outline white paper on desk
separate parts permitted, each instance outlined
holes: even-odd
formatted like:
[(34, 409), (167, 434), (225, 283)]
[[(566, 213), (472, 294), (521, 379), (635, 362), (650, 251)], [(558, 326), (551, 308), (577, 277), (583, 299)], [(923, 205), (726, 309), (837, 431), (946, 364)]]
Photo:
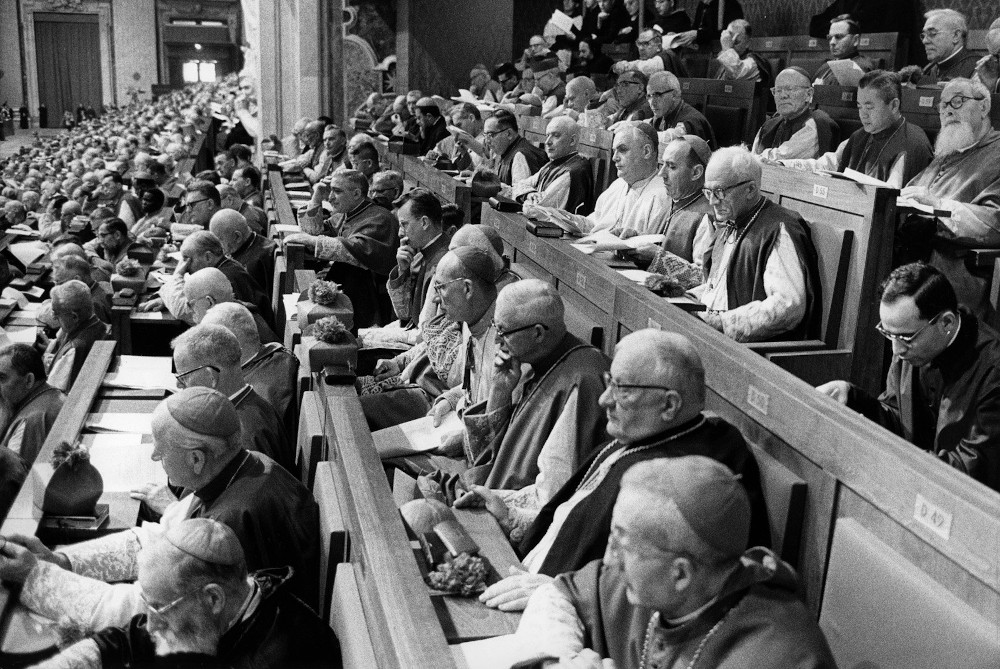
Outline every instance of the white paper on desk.
[(7, 234), (13, 236), (17, 236), (31, 238), (38, 238), (42, 235), (40, 231), (24, 227), (12, 227), (7, 229)]
[(309, 182), (301, 181), (292, 182), (285, 184), (286, 191), (292, 189), (302, 189), (311, 190), (311, 185)]
[[(163, 485), (167, 484), (167, 476), (160, 463), (152, 460), (153, 443), (142, 443), (142, 435), (136, 434), (94, 434), (90, 447), (90, 462), (100, 471), (104, 484), (104, 492), (128, 492), (147, 483)], [(92, 440), (84, 439), (84, 443)]]
[(297, 293), (288, 294), (282, 295), (282, 300), (284, 308), (286, 320), (297, 320), (297, 305), (300, 295)]
[(662, 234), (655, 234), (639, 235), (626, 239), (619, 238), (607, 230), (600, 230), (579, 240), (574, 246), (580, 247), (586, 245), (591, 246), (593, 251), (613, 251), (629, 249), (637, 249), (644, 246), (661, 244), (666, 236)]
[(816, 171), (836, 178), (840, 178), (853, 181), (859, 184), (890, 188), (895, 188), (891, 184), (850, 168), (847, 168), (842, 172), (821, 169)]
[(843, 59), (839, 60), (832, 60), (827, 63), (835, 76), (840, 86), (851, 87), (856, 87), (864, 73), (857, 63), (849, 59)]
[(184, 259), (180, 251), (175, 252), (167, 253), (167, 257), (176, 261), (179, 263)]
[(39, 241), (34, 241), (30, 242), (22, 242), (9, 245), (9, 249), (21, 264), (26, 267), (44, 257), (48, 251), (47, 245)]
[(152, 418), (152, 413), (127, 413), (97, 412), (88, 414), (84, 424), (84, 428), (94, 432), (103, 433), (117, 433), (152, 434), (151, 422)]
[(899, 196), (897, 199), (897, 207), (909, 209), (940, 218), (950, 218), (950, 211), (937, 209), (929, 205), (923, 204), (911, 199)]
[(458, 666), (469, 669), (509, 669), (513, 665), (526, 660), (541, 659), (549, 656), (534, 650), (526, 649), (516, 635), (508, 634), (479, 640), (450, 645)]
[(150, 272), (149, 279), (156, 283), (156, 284), (163, 285), (170, 279), (171, 275), (161, 270), (157, 270)]
[(170, 357), (121, 355), (116, 371), (105, 375), (103, 386), (132, 389), (165, 389), (173, 392), (177, 391), (176, 380), (171, 371), (172, 361)]
[(0, 293), (0, 297), (14, 301), (18, 308), (22, 310), (28, 310), (30, 304), (25, 295), (16, 289), (8, 286)]
[(293, 233), (302, 232), (301, 227), (295, 224), (283, 224), (279, 223), (277, 224), (273, 224), (272, 227), (275, 231), (284, 234), (289, 233)]
[(546, 216), (546, 220), (556, 225), (568, 233), (581, 236), (582, 232), (576, 223), (570, 217), (569, 213), (558, 209), (550, 208), (540, 208)]
[(14, 328), (6, 329), (0, 328), (0, 346), (5, 346), (12, 343), (34, 344), (37, 333), (36, 328), (32, 327), (24, 327), (22, 328)]
[(616, 270), (624, 277), (640, 285), (644, 285), (646, 278), (653, 275), (651, 273), (644, 270), (634, 269), (627, 269), (623, 270)]
[(428, 416), (373, 432), (372, 437), (379, 455), (382, 459), (427, 452), (440, 447), (442, 437), (464, 429), (464, 424), (455, 412), (450, 412), (438, 428), (433, 427), (433, 418)]

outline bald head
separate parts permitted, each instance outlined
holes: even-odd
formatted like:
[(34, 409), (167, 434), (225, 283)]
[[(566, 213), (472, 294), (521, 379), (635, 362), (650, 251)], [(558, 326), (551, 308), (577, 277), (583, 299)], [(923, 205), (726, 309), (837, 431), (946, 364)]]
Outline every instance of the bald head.
[(546, 153), (550, 160), (554, 160), (562, 158), (576, 152), (579, 139), (579, 126), (576, 121), (567, 116), (560, 116), (551, 120), (547, 125), (544, 146)]
[(50, 255), (51, 259), (54, 261), (61, 257), (72, 255), (86, 259), (86, 254), (83, 248), (79, 245), (75, 243), (65, 243), (54, 248)]
[(598, 94), (596, 85), (592, 79), (586, 76), (578, 76), (569, 81), (566, 86), (566, 93), (564, 103), (566, 109), (582, 113), (586, 110), (588, 106)]
[(93, 300), (88, 286), (80, 280), (69, 280), (61, 284), (54, 286), (51, 291), (51, 308), (53, 313), (59, 321), (62, 328), (71, 333), (94, 315)]
[(188, 276), (184, 286), (185, 297), (194, 314), (194, 319), (197, 324), (201, 321), (208, 309), (217, 304), (234, 301), (233, 289), (229, 280), (222, 271), (214, 267), (208, 267), (199, 270)]
[(484, 226), (478, 225), (467, 225), (458, 229), (453, 236), (449, 244), (449, 251), (464, 246), (471, 246), (480, 249), (493, 260), (497, 276), (504, 268), (503, 258), (497, 251), (494, 243), (483, 230)]
[(222, 209), (213, 215), (209, 224), (209, 231), (218, 237), (227, 255), (234, 253), (250, 235), (251, 231), (244, 216), (237, 211), (230, 209)]
[(563, 302), (555, 288), (547, 282), (535, 279), (530, 279), (515, 282), (504, 287), (498, 296), (494, 318), (498, 331), (498, 342), (501, 350), (518, 362), (534, 363), (550, 355), (564, 339), (566, 333)]
[(203, 325), (218, 325), (224, 327), (235, 335), (240, 344), (241, 354), (241, 364), (255, 356), (261, 348), (261, 344), (256, 323), (250, 311), (242, 304), (235, 302), (224, 302), (215, 305), (208, 309), (201, 321)]

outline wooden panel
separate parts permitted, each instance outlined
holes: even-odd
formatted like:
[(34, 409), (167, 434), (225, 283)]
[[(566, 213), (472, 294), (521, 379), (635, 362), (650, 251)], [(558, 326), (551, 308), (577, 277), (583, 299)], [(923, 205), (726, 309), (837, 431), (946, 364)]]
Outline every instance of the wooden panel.
[(333, 618), (336, 612), (330, 608), (331, 596), (334, 586), (334, 573), (339, 573), (341, 564), (346, 560), (348, 550), (343, 515), (339, 502), (331, 463), (325, 462), (317, 465), (315, 481), (312, 490), (319, 507), (320, 538), (319, 585), (320, 616)]
[(435, 193), (443, 202), (456, 204), (464, 214), (463, 225), (473, 224), (471, 207), (472, 203), (471, 188), (462, 181), (447, 174), (431, 166), (425, 165), (417, 156), (403, 156), (407, 180), (412, 180), (417, 185), (428, 189)]
[(347, 668), (377, 667), (375, 650), (365, 619), (362, 601), (354, 566), (346, 562), (337, 566), (329, 617), (329, 624), (336, 634), (340, 643), (343, 666)]

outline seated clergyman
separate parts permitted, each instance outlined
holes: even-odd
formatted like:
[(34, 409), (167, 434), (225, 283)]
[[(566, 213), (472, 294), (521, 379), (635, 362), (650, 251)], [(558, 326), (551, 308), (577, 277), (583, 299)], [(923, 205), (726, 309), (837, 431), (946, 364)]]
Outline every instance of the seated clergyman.
[(718, 461), (693, 454), (686, 457), (659, 459), (635, 465), (624, 475), (612, 517), (610, 541), (606, 555), (579, 570), (560, 575), (554, 583), (542, 586), (531, 598), (513, 641), (524, 654), (564, 660), (584, 669), (610, 666), (602, 658), (609, 658), (618, 669), (638, 669), (648, 667), (740, 667), (833, 669), (836, 665), (827, 642), (816, 621), (798, 595), (795, 571), (765, 547), (745, 550), (752, 512), (744, 488), (734, 474)]
[(831, 117), (821, 110), (812, 108), (813, 90), (809, 75), (801, 67), (788, 67), (775, 77), (775, 86), (771, 89), (775, 100), (776, 114), (767, 120), (757, 134), (753, 143), (753, 151), (768, 160), (776, 160), (802, 158), (815, 158), (833, 149), (839, 141), (840, 132), (839, 127)]
[(907, 439), (945, 462), (1000, 492), (1000, 426), (994, 418), (1000, 410), (1000, 344), (997, 333), (979, 320), (966, 307), (960, 307), (953, 288), (939, 270), (923, 262), (895, 268), (883, 285), (878, 329), (892, 344), (893, 357), (883, 393), (876, 399), (846, 381), (833, 381), (818, 387), (821, 391)]
[[(144, 611), (140, 586), (134, 583), (139, 553), (160, 533), (189, 518), (210, 518), (226, 524), (239, 538), (249, 570), (294, 567), (290, 589), (311, 604), (316, 596), (319, 525), (318, 506), (307, 488), (267, 456), (243, 449), (239, 415), (231, 402), (220, 392), (201, 387), (183, 389), (160, 403), (152, 415), (153, 459), (160, 462), (171, 483), (186, 490), (182, 498), (166, 505), (160, 523), (149, 523), (51, 552), (34, 536), (10, 535), (6, 540), (30, 549), (24, 552), (9, 544), (0, 554), (0, 580), (21, 584), (19, 603), (41, 616), (71, 624), (86, 633), (112, 626), (126, 625), (133, 616)], [(154, 487), (148, 486), (134, 496), (154, 504)]]
[[(85, 669), (121, 666), (146, 666), (158, 662), (175, 662), (183, 666), (251, 666), (272, 669), (291, 667), (341, 667), (339, 642), (331, 629), (305, 604), (287, 590), (290, 567), (248, 573), (244, 553), (234, 532), (222, 523), (204, 517), (181, 521), (153, 540), (138, 556), (138, 581), (146, 611), (137, 614), (125, 625), (106, 628), (64, 649), (59, 655), (36, 666), (40, 669)], [(25, 548), (6, 543), (0, 550), (4, 554), (28, 553)]]
[(527, 179), (515, 183), (510, 194), (521, 201), (565, 210), (583, 215), (589, 214), (593, 208), (594, 186), (592, 166), (589, 161), (578, 153), (580, 128), (576, 121), (566, 116), (553, 118), (547, 125), (544, 148), (549, 161)]
[[(620, 340), (599, 402), (607, 418), (607, 432), (613, 439), (580, 464), (561, 488), (553, 489), (541, 480), (517, 493), (475, 486), (455, 506), (485, 504), (517, 546), (525, 572), (514, 573), (487, 589), (479, 599), (490, 606), (508, 610), (522, 609), (532, 591), (560, 573), (577, 569), (604, 554), (608, 541), (612, 509), (622, 475), (632, 464), (650, 459), (699, 454), (714, 458), (741, 476), (752, 506), (751, 545), (770, 545), (770, 536), (757, 465), (740, 432), (726, 421), (704, 414), (705, 386), (703, 364), (692, 343), (680, 335), (645, 329)], [(549, 441), (574, 438), (555, 429)]]

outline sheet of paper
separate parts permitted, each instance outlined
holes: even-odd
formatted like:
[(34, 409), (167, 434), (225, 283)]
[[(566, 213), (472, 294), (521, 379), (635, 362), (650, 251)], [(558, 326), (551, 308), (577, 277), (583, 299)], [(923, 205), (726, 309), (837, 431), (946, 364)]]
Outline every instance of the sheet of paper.
[(104, 381), (105, 386), (136, 389), (166, 389), (173, 392), (177, 390), (176, 380), (171, 372), (172, 366), (172, 361), (170, 357), (121, 355), (116, 371), (106, 375)]
[(5, 346), (12, 343), (20, 343), (32, 345), (35, 342), (37, 333), (36, 328), (32, 327), (25, 327), (23, 328), (10, 328), (8, 329), (0, 328), (0, 346)]
[(509, 669), (514, 665), (525, 660), (542, 659), (548, 656), (524, 648), (518, 641), (516, 635), (502, 635), (480, 640), (455, 644), (450, 646), (458, 666), (469, 669)]
[(923, 204), (911, 199), (902, 197), (897, 197), (897, 207), (909, 209), (940, 218), (950, 218), (950, 211), (937, 209), (929, 205)]
[(88, 414), (84, 424), (84, 428), (94, 432), (107, 433), (125, 433), (152, 434), (151, 424), (152, 418), (152, 413), (125, 413), (97, 412)]
[(623, 270), (616, 270), (624, 277), (640, 285), (644, 285), (646, 278), (653, 275), (651, 273), (644, 270), (634, 269), (627, 269)]
[(293, 224), (283, 224), (279, 223), (272, 226), (274, 230), (280, 233), (285, 234), (301, 232), (300, 226)]
[(556, 9), (549, 20), (550, 23), (564, 33), (571, 36), (574, 25), (573, 19), (568, 15), (561, 11)]
[(176, 261), (179, 263), (184, 259), (180, 251), (175, 252), (167, 253), (167, 257)]
[(581, 230), (573, 220), (569, 218), (570, 214), (559, 209), (545, 208), (544, 211), (547, 216), (548, 221), (556, 225), (565, 231), (571, 234), (578, 235), (582, 234)]
[(152, 281), (159, 285), (164, 285), (169, 279), (171, 275), (166, 273), (161, 270), (157, 270), (150, 272), (148, 278)]
[(593, 251), (599, 251), (637, 249), (644, 246), (661, 244), (664, 238), (663, 234), (656, 234), (640, 235), (626, 239), (622, 239), (605, 230), (601, 230), (580, 239), (574, 246), (579, 247), (585, 245), (593, 247)]
[(441, 444), (442, 437), (464, 429), (464, 425), (455, 412), (451, 412), (437, 428), (433, 427), (433, 419), (428, 416), (404, 423), (396, 426), (373, 432), (372, 436), (377, 450), (381, 458), (389, 458), (425, 452), (438, 448)]
[(126, 492), (148, 483), (167, 484), (167, 476), (160, 463), (152, 460), (153, 444), (142, 441), (142, 434), (101, 434), (81, 439), (86, 445), (89, 441), (91, 463), (99, 470), (104, 480), (104, 492)]
[(0, 296), (1, 297), (11, 300), (17, 305), (18, 309), (27, 310), (31, 304), (21, 292), (14, 288), (7, 286), (9, 287), (4, 288)]
[(46, 243), (38, 241), (22, 242), (9, 245), (9, 250), (22, 265), (26, 267), (44, 257), (48, 251)]
[(846, 58), (841, 60), (836, 60), (828, 61), (828, 65), (835, 76), (840, 86), (851, 87), (856, 87), (865, 72), (852, 60)]
[(286, 320), (297, 320), (297, 304), (299, 300), (299, 294), (295, 293), (283, 295), (282, 298)]
[(817, 172), (838, 178), (850, 180), (860, 184), (876, 186), (880, 187), (895, 188), (891, 184), (850, 168), (846, 168), (843, 172), (819, 169)]

